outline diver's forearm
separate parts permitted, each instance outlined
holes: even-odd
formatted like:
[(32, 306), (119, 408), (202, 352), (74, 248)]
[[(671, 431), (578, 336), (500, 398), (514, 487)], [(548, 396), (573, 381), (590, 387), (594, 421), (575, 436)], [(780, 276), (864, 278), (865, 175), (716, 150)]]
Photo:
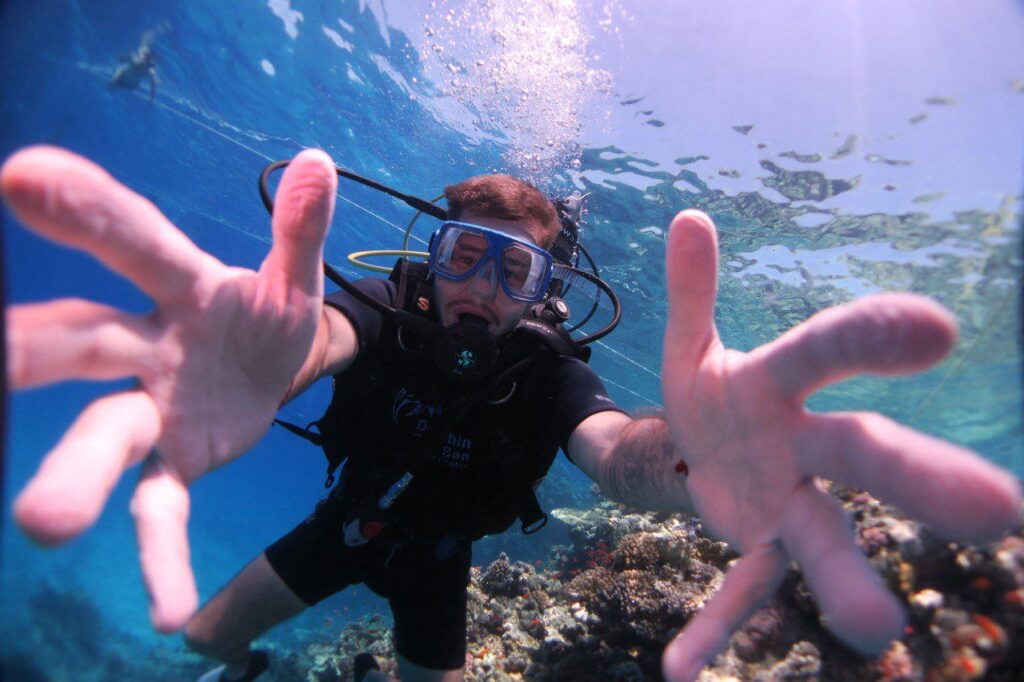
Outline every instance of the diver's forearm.
[(612, 499), (647, 510), (683, 512), (693, 511), (684, 482), (686, 473), (675, 471), (680, 458), (676, 453), (667, 424), (663, 418), (645, 418), (636, 420), (624, 428), (612, 449), (603, 460), (599, 476), (599, 484), (603, 492)]

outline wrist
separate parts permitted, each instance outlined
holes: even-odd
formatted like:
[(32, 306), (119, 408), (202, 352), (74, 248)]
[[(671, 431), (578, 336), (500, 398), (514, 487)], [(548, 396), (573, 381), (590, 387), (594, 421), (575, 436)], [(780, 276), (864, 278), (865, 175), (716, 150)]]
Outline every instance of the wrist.
[(611, 498), (631, 505), (650, 510), (680, 511), (690, 508), (685, 488), (685, 478), (688, 473), (688, 466), (677, 454), (665, 419), (659, 415), (635, 420), (624, 429), (603, 463), (600, 488)]

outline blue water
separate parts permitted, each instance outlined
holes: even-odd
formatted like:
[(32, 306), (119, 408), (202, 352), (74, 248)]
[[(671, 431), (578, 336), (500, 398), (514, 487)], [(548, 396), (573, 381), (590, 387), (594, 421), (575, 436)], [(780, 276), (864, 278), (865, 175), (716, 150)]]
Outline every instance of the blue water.
[[(963, 338), (949, 359), (928, 373), (894, 380), (861, 378), (828, 389), (811, 399), (813, 409), (874, 409), (972, 449), (1024, 476), (1020, 332), (1020, 121), (1024, 112), (1024, 31), (1018, 3), (992, 3), (987, 17), (960, 16), (955, 3), (910, 3), (897, 12), (869, 2), (851, 34), (828, 11), (795, 1), (777, 17), (749, 17), (761, 30), (747, 34), (703, 3), (660, 11), (613, 2), (320, 3), (281, 0), (268, 3), (7, 2), (0, 4), (0, 158), (29, 143), (48, 142), (81, 153), (148, 198), (199, 245), (232, 265), (257, 267), (269, 244), (269, 224), (254, 187), (258, 170), (307, 146), (320, 146), (347, 167), (428, 199), (463, 177), (494, 170), (525, 176), (549, 192), (590, 191), (585, 241), (623, 301), (624, 323), (596, 350), (593, 363), (619, 404), (631, 409), (657, 408), (664, 304), (663, 231), (677, 211), (694, 205), (710, 213), (719, 225), (722, 251), (717, 322), (726, 345), (750, 350), (827, 305), (881, 290), (912, 290), (933, 296), (956, 312)], [(29, 657), (51, 679), (106, 679), (117, 657), (161, 656), (170, 679), (183, 679), (200, 662), (178, 640), (150, 633), (127, 503), (133, 476), (129, 473), (94, 529), (60, 550), (36, 550), (4, 518), (0, 606), (0, 658)], [(247, 456), (194, 485), (190, 537), (201, 598), (206, 599), (259, 551), (305, 516), (322, 493), (323, 461), (315, 450), (274, 429)], [(82, 255), (38, 240), (4, 212), (3, 252), (11, 301), (27, 302), (74, 295), (144, 312), (150, 302), (127, 283)], [(72, 383), (13, 396), (3, 496), (5, 518), (13, 496), (85, 403), (114, 386)], [(351, 249), (397, 247), (411, 211), (367, 190), (344, 185), (326, 256), (339, 265)], [(286, 649), (326, 638), (351, 616), (387, 612), (384, 604), (360, 587), (279, 628), (269, 638)], [(106, 87), (120, 55), (134, 50), (144, 32), (156, 27), (159, 83), (153, 103), (144, 84), (136, 92)], [(501, 551), (533, 561), (567, 536), (555, 523), (536, 541), (511, 533), (480, 544), (473, 562), (484, 563)], [(589, 480), (559, 460), (547, 495), (560, 504), (588, 499)], [(300, 423), (318, 416), (329, 394), (319, 385), (284, 410)], [(66, 659), (85, 650), (104, 660), (71, 677)], [(834, 180), (832, 197), (800, 195), (806, 180)], [(972, 59), (953, 60), (943, 48), (954, 33)], [(915, 28), (896, 36), (899, 20)], [(730, 2), (722, 12), (748, 11)]]

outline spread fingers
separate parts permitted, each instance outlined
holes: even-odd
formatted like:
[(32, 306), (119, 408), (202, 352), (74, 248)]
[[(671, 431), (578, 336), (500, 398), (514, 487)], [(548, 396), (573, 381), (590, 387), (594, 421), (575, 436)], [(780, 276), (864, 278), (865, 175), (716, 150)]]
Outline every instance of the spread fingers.
[(323, 278), (322, 274), (323, 244), (333, 213), (337, 181), (336, 168), (326, 152), (314, 149), (308, 149), (299, 153), (285, 171), (276, 194), (272, 220), (273, 246), (261, 268), (261, 275), (271, 277), (273, 283), (285, 284), (285, 289), (293, 287), (308, 295), (322, 296)]
[(805, 581), (815, 596), (825, 625), (848, 645), (865, 654), (878, 654), (893, 639), (901, 636), (905, 622), (905, 614), (896, 599), (888, 590), (855, 542), (850, 522), (845, 512), (828, 496), (809, 481), (793, 492), (785, 513), (781, 535), (787, 550), (800, 566)]
[(125, 469), (142, 460), (155, 444), (160, 432), (160, 419), (157, 409), (148, 395), (140, 391), (130, 391), (101, 397), (86, 408), (56, 446), (46, 457), (35, 475), (15, 500), (14, 510), (17, 521), (29, 537), (44, 545), (58, 544), (79, 534), (97, 519), (111, 492)]
[(662, 661), (663, 674), (668, 682), (686, 682), (696, 679), (699, 673), (728, 642), (730, 636), (766, 599), (773, 595), (785, 574), (787, 566), (787, 556), (778, 543), (764, 545), (744, 555), (730, 566), (721, 587), (666, 648)]
[(784, 396), (800, 401), (821, 387), (859, 373), (889, 375), (904, 374), (924, 369), (944, 357), (952, 347), (956, 337), (956, 324), (951, 314), (935, 302), (916, 294), (888, 293), (868, 297), (820, 312), (774, 341), (753, 352), (751, 358), (763, 363)]
[(14, 306), (7, 310), (7, 353), (8, 373), (13, 388), (26, 388), (71, 379), (107, 380), (139, 375), (143, 370), (146, 354), (150, 352), (156, 336), (147, 319), (124, 313), (114, 308), (78, 299), (64, 299), (46, 303)]
[(150, 617), (155, 629), (163, 634), (181, 630), (198, 605), (198, 594), (191, 566), (187, 530), (190, 502), (187, 490), (179, 475), (168, 467), (159, 456), (153, 456), (146, 463), (131, 503), (132, 512), (135, 519), (141, 566), (150, 601)]
[(687, 380), (696, 370), (709, 346), (717, 342), (718, 338), (714, 322), (714, 311), (717, 288), (718, 243), (716, 227), (710, 217), (699, 211), (690, 209), (677, 214), (670, 227), (666, 257), (666, 283), (669, 305), (669, 317), (665, 327), (664, 346), (664, 375), (668, 381)]
[(81, 157), (56, 147), (39, 146), (24, 149), (11, 156), (0, 169), (0, 192), (18, 218), (35, 231), (51, 239), (88, 252), (112, 269), (131, 280), (157, 302), (173, 300), (190, 291), (200, 271), (218, 262), (203, 252), (165, 218), (153, 204), (118, 182), (99, 166)]
[(1019, 522), (1021, 510), (1021, 485), (1015, 477), (964, 448), (913, 430), (881, 415), (872, 413), (830, 413), (810, 416), (798, 434), (796, 444), (801, 469), (810, 474), (820, 475), (867, 491), (929, 525), (944, 537), (973, 542), (987, 542), (995, 539)]

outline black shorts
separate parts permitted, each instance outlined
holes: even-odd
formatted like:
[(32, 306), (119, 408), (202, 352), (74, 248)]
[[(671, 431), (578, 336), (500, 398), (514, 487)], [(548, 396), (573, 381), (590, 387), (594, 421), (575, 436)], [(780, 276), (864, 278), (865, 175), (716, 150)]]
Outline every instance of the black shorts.
[(431, 669), (452, 670), (464, 668), (466, 649), (466, 611), (471, 551), (470, 546), (444, 560), (436, 560), (433, 547), (408, 543), (371, 543), (353, 549), (344, 545), (342, 531), (343, 512), (336, 500), (329, 498), (320, 503), (310, 516), (290, 532), (267, 548), (266, 555), (270, 565), (292, 591), (310, 606), (353, 584), (364, 583), (375, 593), (388, 599), (393, 616), (395, 649), (404, 657), (415, 664)]

